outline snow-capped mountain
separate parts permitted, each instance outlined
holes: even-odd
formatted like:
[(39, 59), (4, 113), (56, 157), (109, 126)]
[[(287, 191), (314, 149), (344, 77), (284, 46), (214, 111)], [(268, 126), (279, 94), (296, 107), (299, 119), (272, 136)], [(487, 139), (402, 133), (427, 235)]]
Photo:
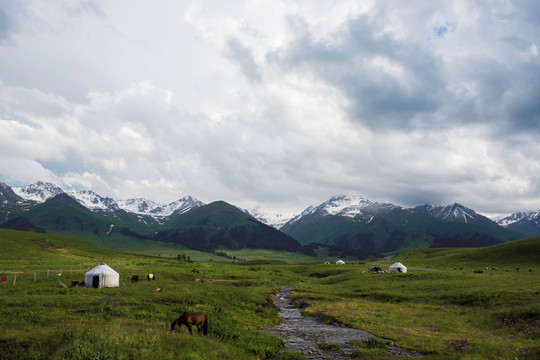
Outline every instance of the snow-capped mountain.
[(444, 206), (437, 206), (437, 207), (427, 204), (410, 209), (409, 210), (413, 212), (421, 213), (425, 213), (429, 215), (446, 221), (453, 222), (469, 223), (470, 222), (482, 222), (486, 221), (491, 222), (493, 221), (484, 216), (477, 213), (473, 210), (462, 205), (457, 203), (453, 203), (455, 204)]
[(54, 196), (55, 196), (65, 192), (62, 189), (54, 184), (46, 182), (39, 181), (35, 183), (30, 185), (18, 187), (12, 187), (13, 192), (14, 192), (21, 197), (26, 200), (30, 200), (35, 201), (41, 203)]
[(39, 181), (30, 185), (18, 187), (11, 187), (14, 195), (26, 200), (42, 203), (51, 198), (63, 193), (66, 193), (87, 208), (93, 211), (115, 211), (120, 209), (140, 215), (148, 215), (157, 218), (169, 216), (175, 212), (183, 213), (193, 208), (204, 205), (201, 201), (189, 196), (183, 198), (165, 205), (159, 204), (151, 200), (140, 198), (116, 201), (109, 197), (104, 197), (91, 190), (84, 190), (78, 191), (70, 190), (66, 192), (56, 185)]
[(118, 206), (125, 211), (137, 214), (146, 215), (150, 214), (151, 210), (155, 209), (160, 205), (154, 202), (154, 201), (143, 198), (132, 198), (134, 199), (120, 200), (117, 202)]
[(497, 221), (498, 224), (510, 230), (519, 232), (528, 235), (532, 236), (536, 236), (540, 235), (540, 211), (536, 212), (518, 212), (510, 215)]
[(500, 225), (504, 227), (507, 227), (522, 220), (526, 219), (530, 219), (530, 218), (535, 216), (535, 214), (539, 214), (536, 212), (516, 212), (506, 217), (495, 219), (496, 222)]
[(186, 212), (196, 207), (202, 206), (205, 204), (189, 195), (183, 198), (166, 205), (162, 205), (150, 200), (142, 198), (137, 198), (118, 201), (119, 207), (125, 211), (141, 215), (149, 215), (155, 217), (164, 217), (169, 216), (175, 212), (182, 213)]
[(323, 214), (340, 216), (353, 217), (359, 214), (368, 207), (374, 205), (374, 203), (362, 197), (356, 196), (344, 196), (333, 197), (327, 201), (316, 207), (310, 207), (303, 212), (304, 216), (311, 213), (319, 212)]
[(267, 213), (263, 212), (260, 206), (255, 207), (249, 210), (245, 209), (240, 209), (244, 212), (249, 215), (250, 215), (259, 221), (265, 224), (273, 227), (279, 230), (286, 223), (291, 219), (280, 213)]
[(315, 216), (325, 216), (329, 215), (336, 216), (341, 216), (350, 218), (354, 218), (358, 221), (369, 223), (375, 215), (386, 214), (394, 209), (402, 209), (399, 206), (387, 203), (380, 203), (374, 202), (359, 196), (349, 196), (344, 195), (333, 197), (327, 201), (317, 206), (310, 206), (304, 210), (301, 214), (292, 218), (281, 227), (289, 226), (297, 222), (301, 221), (305, 218)]
[(67, 191), (67, 194), (76, 200), (81, 204), (87, 208), (91, 210), (107, 210), (112, 211), (120, 209), (118, 205), (112, 198), (107, 197), (103, 197), (91, 190), (82, 190), (80, 191)]
[(168, 216), (174, 213), (184, 213), (194, 208), (199, 207), (205, 205), (204, 203), (190, 196), (186, 196), (178, 200), (163, 206), (159, 206), (151, 211), (152, 216)]
[(0, 183), (0, 204), (15, 204), (20, 203), (24, 199), (19, 196), (7, 185), (1, 182)]

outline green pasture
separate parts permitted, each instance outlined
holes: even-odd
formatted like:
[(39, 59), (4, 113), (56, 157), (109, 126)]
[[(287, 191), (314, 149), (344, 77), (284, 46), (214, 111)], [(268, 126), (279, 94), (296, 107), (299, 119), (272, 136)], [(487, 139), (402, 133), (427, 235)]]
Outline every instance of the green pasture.
[[(284, 351), (281, 340), (264, 332), (264, 328), (278, 322), (280, 317), (270, 298), (284, 284), (294, 285), (293, 293), (308, 314), (339, 325), (361, 328), (385, 341), (372, 341), (377, 347), (359, 343), (355, 358), (378, 359), (391, 358), (384, 347), (387, 341), (404, 348), (420, 351), (428, 359), (540, 359), (540, 258), (534, 256), (540, 247), (540, 237), (483, 249), (488, 258), (480, 256), (481, 249), (452, 249), (406, 252), (378, 265), (385, 269), (395, 261), (400, 261), (410, 268), (408, 274), (372, 274), (367, 271), (372, 264), (323, 265), (319, 264), (284, 264), (284, 258), (272, 258), (271, 253), (261, 252), (253, 260), (239, 264), (204, 261), (193, 262), (179, 261), (174, 257), (138, 255), (102, 248), (74, 238), (1, 230), (0, 276), (7, 278), (7, 282), (0, 285), (0, 359), (302, 359), (300, 355)], [(57, 284), (83, 279), (85, 271), (100, 262), (105, 262), (120, 273), (120, 287), (107, 289), (57, 288)], [(208, 336), (190, 335), (185, 327), (172, 335), (169, 330), (170, 323), (185, 310), (206, 312), (210, 323)], [(156, 281), (146, 281), (146, 273), (156, 274)], [(135, 273), (142, 279), (136, 283), (129, 281)], [(483, 268), (483, 274), (472, 273), (475, 268)]]

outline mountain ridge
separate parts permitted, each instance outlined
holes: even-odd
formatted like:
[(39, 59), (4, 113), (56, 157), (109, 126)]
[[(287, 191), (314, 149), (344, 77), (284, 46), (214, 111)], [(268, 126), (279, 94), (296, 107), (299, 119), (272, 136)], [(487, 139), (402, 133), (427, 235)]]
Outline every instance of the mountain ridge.
[[(230, 225), (245, 216), (263, 224), (279, 218), (273, 228), (313, 249), (324, 246), (335, 252), (363, 255), (383, 253), (418, 247), (471, 246), (489, 245), (511, 240), (519, 237), (516, 232), (525, 233), (512, 228), (506, 229), (493, 221), (458, 203), (445, 206), (422, 205), (414, 208), (406, 208), (389, 203), (374, 202), (363, 197), (346, 195), (335, 196), (316, 206), (309, 206), (300, 214), (289, 219), (275, 217), (269, 221), (259, 207), (249, 211), (224, 202), (213, 202), (213, 207), (220, 203), (222, 211), (219, 216), (228, 213), (230, 223), (223, 234), (206, 224), (213, 215), (207, 214), (196, 220), (185, 221), (198, 212), (193, 211), (208, 206), (189, 195), (167, 205), (160, 205), (150, 200), (141, 198), (116, 201), (108, 197), (103, 197), (91, 190), (65, 192), (52, 183), (38, 182), (30, 186), (17, 188), (19, 195), (6, 185), (0, 186), (1, 196), (11, 200), (0, 207), (0, 224), (18, 215), (35, 214), (32, 210), (55, 194), (67, 196), (90, 212), (102, 216), (94, 219), (93, 236), (102, 238), (119, 232), (126, 236), (152, 240), (157, 233), (164, 241), (180, 243), (188, 241), (187, 236), (203, 241), (207, 250), (215, 249), (214, 244), (227, 244), (237, 247), (247, 235), (251, 242), (255, 244), (251, 222), (244, 219), (240, 221), (242, 229)], [(84, 231), (89, 228), (83, 218), (87, 213), (76, 220), (70, 220), (66, 214), (56, 219), (41, 217), (41, 223), (35, 224), (38, 228), (51, 228), (58, 230), (58, 222), (66, 223), (62, 231)], [(258, 233), (267, 240), (271, 231), (267, 229)], [(19, 226), (31, 226), (23, 221), (18, 221)], [(19, 208), (19, 203), (26, 203), (26, 209)], [(273, 233), (276, 239), (282, 236), (277, 233)], [(191, 242), (189, 246), (200, 246)]]

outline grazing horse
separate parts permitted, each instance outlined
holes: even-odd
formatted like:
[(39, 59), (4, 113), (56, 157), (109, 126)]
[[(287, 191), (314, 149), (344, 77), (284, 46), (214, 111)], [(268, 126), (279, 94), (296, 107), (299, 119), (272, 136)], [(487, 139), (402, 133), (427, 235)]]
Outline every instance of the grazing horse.
[(208, 329), (208, 321), (206, 315), (202, 312), (185, 312), (177, 319), (171, 323), (171, 332), (174, 332), (177, 328), (183, 324), (188, 328), (190, 335), (192, 335), (192, 330), (191, 326), (196, 324), (199, 334), (202, 330), (204, 335), (207, 335)]
[(136, 283), (137, 281), (138, 283), (139, 277), (138, 275), (137, 275), (133, 275), (131, 279), (131, 281)]
[(194, 269), (190, 272), (194, 273), (198, 273), (201, 272), (197, 269)]

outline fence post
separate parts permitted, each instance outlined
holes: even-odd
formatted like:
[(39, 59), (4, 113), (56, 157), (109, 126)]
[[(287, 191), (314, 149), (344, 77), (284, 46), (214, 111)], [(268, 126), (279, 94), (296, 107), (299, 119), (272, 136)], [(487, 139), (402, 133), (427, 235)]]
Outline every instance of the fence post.
[(36, 282), (36, 272), (34, 272), (34, 282)]
[(14, 275), (13, 284), (14, 287), (16, 283), (16, 275)]
[(49, 279), (49, 269), (47, 269), (47, 279)]

